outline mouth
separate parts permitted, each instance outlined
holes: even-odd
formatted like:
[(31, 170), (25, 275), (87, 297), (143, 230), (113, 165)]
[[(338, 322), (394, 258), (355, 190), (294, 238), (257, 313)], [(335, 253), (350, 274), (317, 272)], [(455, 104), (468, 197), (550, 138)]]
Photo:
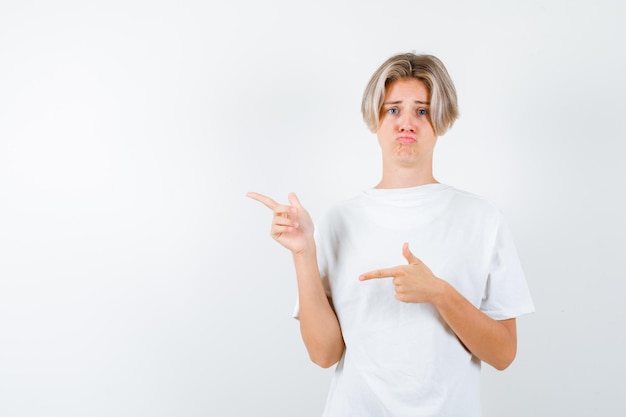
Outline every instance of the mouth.
[(403, 144), (410, 144), (416, 142), (416, 138), (414, 136), (410, 135), (402, 135), (397, 137), (397, 141)]

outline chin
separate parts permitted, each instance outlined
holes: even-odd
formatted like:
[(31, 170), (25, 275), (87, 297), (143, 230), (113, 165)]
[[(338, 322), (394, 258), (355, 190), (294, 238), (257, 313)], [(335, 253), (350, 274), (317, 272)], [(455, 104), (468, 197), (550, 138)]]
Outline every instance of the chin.
[(416, 159), (417, 155), (417, 151), (416, 153), (414, 149), (399, 149), (396, 151), (396, 155), (395, 155), (398, 160), (412, 160)]

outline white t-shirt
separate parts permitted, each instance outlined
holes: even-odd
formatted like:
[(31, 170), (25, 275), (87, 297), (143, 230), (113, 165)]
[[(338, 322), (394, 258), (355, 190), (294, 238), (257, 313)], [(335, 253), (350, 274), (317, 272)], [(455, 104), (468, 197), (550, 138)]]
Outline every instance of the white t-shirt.
[(534, 308), (510, 233), (498, 209), (485, 199), (442, 184), (430, 184), (406, 189), (371, 189), (334, 207), (317, 222), (315, 233), (320, 271), (324, 286), (338, 316), (346, 347), (342, 358), (336, 367), (323, 417), (369, 416), (418, 417), (477, 417), (481, 415), (479, 386), (480, 378), (480, 361), (468, 352), (430, 304), (404, 303), (396, 300), (392, 279), (358, 280), (359, 275), (371, 270), (407, 264), (401, 252), (403, 242), (409, 242), (411, 252), (425, 263), (436, 276), (446, 280), (475, 306), (493, 319), (502, 320), (533, 312)]

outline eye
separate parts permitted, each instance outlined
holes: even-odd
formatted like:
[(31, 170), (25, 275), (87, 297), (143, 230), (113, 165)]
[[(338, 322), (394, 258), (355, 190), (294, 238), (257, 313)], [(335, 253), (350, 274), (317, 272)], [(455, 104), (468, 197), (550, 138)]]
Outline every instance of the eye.
[(418, 114), (422, 116), (424, 116), (428, 114), (428, 111), (426, 109), (422, 108), (418, 110)]
[(397, 115), (399, 112), (397, 108), (390, 108), (387, 110), (387, 114), (388, 113), (392, 115)]

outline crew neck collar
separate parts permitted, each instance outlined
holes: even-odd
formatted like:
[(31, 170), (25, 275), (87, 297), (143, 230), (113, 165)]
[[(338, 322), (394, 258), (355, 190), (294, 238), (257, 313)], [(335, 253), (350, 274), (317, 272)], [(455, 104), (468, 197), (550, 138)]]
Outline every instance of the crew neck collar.
[(363, 191), (363, 194), (368, 197), (377, 200), (383, 200), (390, 203), (403, 203), (408, 204), (435, 196), (437, 194), (450, 188), (448, 185), (440, 183), (432, 183), (413, 187), (401, 188), (371, 188)]

